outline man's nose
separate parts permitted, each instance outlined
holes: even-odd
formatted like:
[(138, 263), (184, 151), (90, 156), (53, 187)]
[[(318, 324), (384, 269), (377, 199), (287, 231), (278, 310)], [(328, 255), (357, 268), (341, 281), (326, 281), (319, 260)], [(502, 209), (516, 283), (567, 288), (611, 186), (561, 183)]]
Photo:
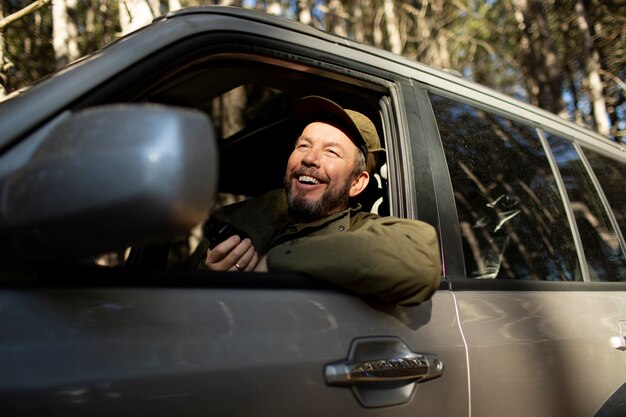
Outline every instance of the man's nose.
[(302, 159), (302, 163), (306, 166), (319, 166), (319, 151), (315, 149), (310, 149), (304, 154)]

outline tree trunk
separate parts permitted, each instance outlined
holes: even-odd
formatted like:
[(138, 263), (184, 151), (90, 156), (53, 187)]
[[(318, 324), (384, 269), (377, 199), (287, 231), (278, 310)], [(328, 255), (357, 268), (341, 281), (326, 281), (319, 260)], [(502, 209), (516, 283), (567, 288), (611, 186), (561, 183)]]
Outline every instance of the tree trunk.
[(402, 52), (402, 42), (400, 38), (399, 28), (397, 23), (398, 21), (395, 10), (393, 0), (384, 0), (384, 5), (383, 5), (389, 45), (389, 50), (394, 53), (400, 55)]
[(60, 68), (80, 57), (78, 46), (78, 31), (76, 25), (68, 13), (68, 8), (72, 9), (76, 7), (76, 0), (55, 0), (52, 4), (53, 32), (53, 37), (52, 42), (55, 53), (57, 68)]
[(267, 2), (267, 7), (266, 12), (270, 14), (278, 16), (282, 15), (282, 6), (280, 1), (278, 0), (271, 0)]
[(594, 47), (593, 40), (586, 14), (586, 10), (582, 0), (576, 0), (575, 13), (577, 23), (583, 37), (583, 60), (586, 72), (589, 87), (590, 99), (592, 104), (593, 114), (596, 129), (599, 133), (608, 137), (610, 134), (610, 130), (605, 100), (603, 96), (603, 85), (600, 76), (600, 70), (599, 55), (597, 51)]
[(538, 45), (539, 55), (546, 79), (544, 84), (542, 85), (543, 107), (562, 117), (567, 118), (567, 114), (565, 110), (565, 103), (562, 94), (562, 86), (564, 83), (564, 78), (562, 74), (562, 70), (553, 40), (548, 27), (545, 16), (541, 8), (541, 2), (537, 3), (536, 0), (533, 5), (533, 14), (534, 23), (537, 28), (539, 39)]
[(543, 13), (541, 3), (536, 0), (514, 0), (515, 16), (520, 32), (520, 57), (521, 69), (525, 76), (529, 97), (531, 103), (557, 114), (561, 113), (564, 108), (564, 102), (561, 95), (561, 90), (563, 79), (560, 68), (557, 64), (557, 54), (546, 25), (545, 17)]
[(382, 9), (378, 9), (376, 12), (373, 23), (373, 32), (372, 34), (374, 46), (378, 48), (384, 48), (383, 41), (383, 32), (381, 26), (381, 22), (384, 14)]
[(168, 11), (174, 11), (182, 8), (180, 1), (181, 0), (168, 0)]
[(358, 42), (363, 43), (365, 42), (365, 30), (364, 26), (365, 17), (364, 10), (367, 10), (369, 2), (363, 0), (360, 2), (354, 2), (352, 5), (352, 31), (354, 39)]
[(328, 10), (326, 14), (326, 27), (329, 32), (342, 36), (347, 37), (347, 16), (343, 8), (342, 0), (330, 0), (328, 3)]
[(430, 19), (429, 25), (432, 29), (432, 33), (436, 33), (436, 38), (430, 43), (432, 44), (431, 49), (436, 50), (436, 55), (432, 56), (430, 65), (445, 69), (450, 69), (451, 65), (449, 41), (449, 35), (446, 34), (446, 29), (445, 24), (439, 23), (438, 19), (442, 19), (445, 15), (445, 9), (446, 0), (431, 1), (432, 11), (430, 15)]
[(125, 35), (150, 23), (155, 17), (159, 15), (160, 4), (159, 0), (119, 0), (119, 6), (121, 33), (120, 35)]
[(297, 11), (298, 21), (307, 25), (311, 25), (312, 21), (311, 12), (311, 7), (310, 0), (297, 0)]
[(217, 0), (216, 3), (216, 4), (226, 6), (232, 6), (241, 7), (241, 0)]
[(579, 101), (578, 94), (574, 80), (575, 78), (574, 72), (571, 67), (571, 65), (568, 65), (567, 68), (568, 79), (570, 87), (570, 93), (571, 93), (574, 112), (574, 121), (579, 125), (584, 125), (583, 115), (582, 114), (579, 107)]

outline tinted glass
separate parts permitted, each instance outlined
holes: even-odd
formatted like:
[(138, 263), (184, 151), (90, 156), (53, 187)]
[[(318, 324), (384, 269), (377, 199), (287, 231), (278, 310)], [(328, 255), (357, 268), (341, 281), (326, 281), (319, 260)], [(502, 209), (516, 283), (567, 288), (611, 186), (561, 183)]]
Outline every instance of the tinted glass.
[(576, 221), (585, 253), (591, 279), (601, 281), (617, 281), (626, 279), (626, 263), (619, 243), (619, 239), (597, 192), (581, 160), (580, 156), (571, 142), (547, 133), (546, 135), (562, 176)]
[(617, 161), (585, 148), (582, 148), (595, 173), (611, 206), (613, 212), (623, 236), (626, 238), (626, 196), (624, 182), (626, 178), (626, 164)]
[(536, 131), (531, 128), (452, 100), (433, 95), (432, 100), (452, 180), (463, 241), (467, 276), (474, 278), (496, 278), (530, 280), (581, 280), (581, 276), (572, 235), (554, 177)]

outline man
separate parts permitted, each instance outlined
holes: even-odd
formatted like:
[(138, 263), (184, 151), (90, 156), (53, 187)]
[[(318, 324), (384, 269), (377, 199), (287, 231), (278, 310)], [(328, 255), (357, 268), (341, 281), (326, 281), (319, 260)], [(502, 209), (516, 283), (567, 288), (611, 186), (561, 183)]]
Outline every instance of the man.
[(383, 151), (373, 122), (359, 112), (344, 109), (330, 100), (316, 96), (302, 98), (295, 108), (294, 117), (305, 126), (288, 160), (284, 182), (284, 190), (275, 190), (254, 199), (223, 207), (213, 216), (244, 232), (230, 237), (207, 252), (205, 263), (207, 269), (217, 271), (289, 271), (302, 273), (334, 283), (359, 294), (401, 304), (414, 304), (427, 300), (438, 287), (441, 268), (436, 232), (430, 225), (419, 221), (380, 216), (360, 210), (360, 205), (351, 208), (351, 203), (366, 187), (370, 179), (368, 165), (373, 165), (375, 153)]

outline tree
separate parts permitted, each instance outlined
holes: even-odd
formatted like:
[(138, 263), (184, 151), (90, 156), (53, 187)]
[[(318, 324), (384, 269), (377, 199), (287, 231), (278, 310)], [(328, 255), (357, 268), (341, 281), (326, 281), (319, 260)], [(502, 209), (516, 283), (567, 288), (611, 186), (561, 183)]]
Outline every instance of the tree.
[[(12, 3), (6, 1), (0, 4), (0, 94), (0, 98), (4, 97), (11, 90), (9, 76), (7, 75), (8, 71), (14, 68), (14, 62), (10, 59), (11, 53), (6, 34), (7, 29), (11, 24), (13, 27), (22, 26), (20, 20), (29, 15), (36, 14), (39, 9), (49, 4), (51, 0), (37, 0), (15, 10)], [(29, 49), (31, 45), (29, 38), (28, 41), (23, 45), (25, 49)], [(38, 32), (39, 27), (37, 25), (34, 29)], [(40, 23), (41, 19), (35, 19)], [(37, 46), (41, 42), (36, 42)]]
[(121, 35), (123, 35), (131, 32), (150, 23), (154, 18), (160, 15), (160, 4), (159, 0), (119, 0), (120, 23), (121, 27)]
[(626, 124), (624, 120), (626, 111), (626, 85), (624, 81), (626, 77), (626, 17), (626, 3), (622, 0), (589, 0), (583, 2), (592, 43), (592, 49), (597, 52), (599, 67), (598, 71), (603, 84), (603, 95), (607, 113), (611, 122), (611, 134), (616, 138), (626, 139)]
[(520, 32), (520, 61), (531, 103), (557, 114), (561, 114), (565, 107), (562, 95), (563, 73), (549, 28), (542, 2), (538, 0), (514, 0), (515, 16)]
[(581, 51), (581, 59), (586, 72), (586, 79), (590, 95), (590, 99), (592, 103), (593, 115), (597, 130), (602, 134), (608, 136), (610, 128), (608, 122), (605, 101), (603, 95), (603, 84), (600, 75), (601, 67), (600, 62), (599, 53), (593, 42), (593, 37), (588, 18), (586, 8), (582, 0), (577, 0), (575, 6), (576, 21), (583, 39)]
[(480, 36), (489, 48), (480, 48), (473, 63), (462, 63), (463, 69), (472, 68), (471, 74), (477, 81), (516, 96), (581, 124), (585, 124), (618, 141), (623, 137), (624, 125), (620, 130), (619, 125), (626, 122), (623, 79), (626, 75), (625, 46), (626, 20), (620, 17), (626, 15), (626, 5), (597, 0), (568, 0), (540, 2), (536, 0), (502, 0), (491, 2), (477, 1), (481, 24), (487, 26)]
[(50, 8), (51, 0), (0, 0), (0, 96), (28, 85), (79, 57), (95, 51), (111, 41), (150, 22), (159, 15), (181, 7), (214, 4), (253, 8), (295, 19), (314, 27), (397, 53), (435, 67), (456, 71), (483, 84), (541, 107), (620, 140), (626, 131), (626, 14), (626, 3), (622, 0), (291, 0), (127, 0), (55, 0)]
[(76, 4), (76, 0), (55, 0), (52, 4), (53, 36), (52, 41), (58, 66), (64, 66), (80, 57), (78, 46), (78, 31), (76, 23), (71, 17), (71, 12), (75, 12)]

